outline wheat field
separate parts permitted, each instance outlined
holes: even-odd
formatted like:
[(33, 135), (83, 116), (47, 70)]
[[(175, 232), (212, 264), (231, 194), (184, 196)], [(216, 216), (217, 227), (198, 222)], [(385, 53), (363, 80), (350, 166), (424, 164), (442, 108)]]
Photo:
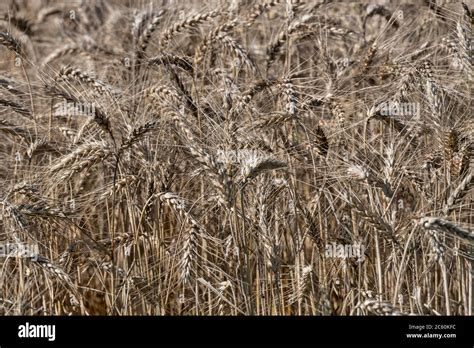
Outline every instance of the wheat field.
[(259, 1), (100, 1), (13, 0), (0, 4), (0, 314), (10, 315), (473, 315), (474, 240), (473, 159), (474, 138), (471, 99), (473, 1)]

